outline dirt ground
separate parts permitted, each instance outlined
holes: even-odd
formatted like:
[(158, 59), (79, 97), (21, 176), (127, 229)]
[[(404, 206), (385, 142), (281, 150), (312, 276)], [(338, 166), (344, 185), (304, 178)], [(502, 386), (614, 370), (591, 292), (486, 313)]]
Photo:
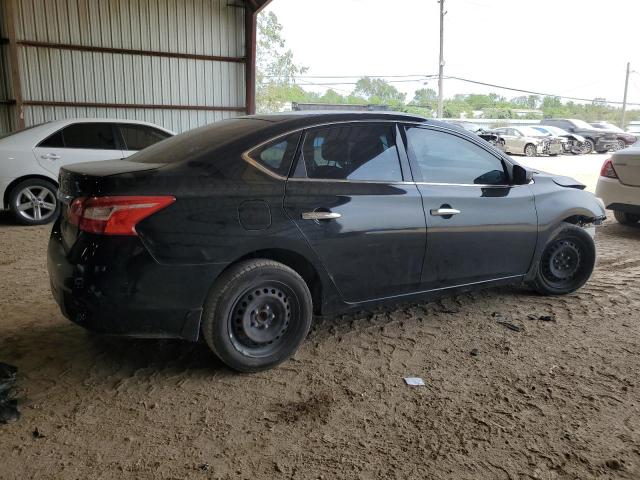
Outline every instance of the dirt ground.
[[(49, 227), (27, 228), (11, 226), (7, 216), (0, 216), (0, 360), (17, 365), (21, 420), (0, 427), (0, 479), (238, 478), (348, 479), (543, 479), (640, 478), (640, 229), (621, 227), (611, 220), (598, 230), (599, 263), (592, 279), (579, 293), (560, 298), (544, 298), (521, 288), (503, 288), (452, 297), (435, 302), (318, 321), (297, 357), (276, 370), (254, 375), (236, 375), (217, 362), (204, 345), (169, 341), (116, 339), (92, 336), (63, 318), (50, 296), (44, 256)], [(408, 387), (401, 378), (420, 375), (426, 387)], [(522, 328), (516, 332), (498, 322), (505, 320)]]

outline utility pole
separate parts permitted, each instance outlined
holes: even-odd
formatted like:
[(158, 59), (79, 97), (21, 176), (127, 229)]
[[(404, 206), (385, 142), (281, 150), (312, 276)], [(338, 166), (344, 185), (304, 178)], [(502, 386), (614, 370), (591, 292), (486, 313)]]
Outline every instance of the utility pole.
[(630, 72), (630, 62), (627, 63), (625, 82), (623, 101), (621, 117), (621, 121), (620, 128), (624, 129), (625, 127), (625, 121), (627, 101), (628, 84)]
[(444, 16), (446, 13), (444, 10), (444, 4), (445, 0), (438, 0), (440, 7), (440, 40), (439, 63), (438, 90), (438, 98), (437, 117), (442, 119), (443, 115), (443, 76), (444, 64), (443, 51), (444, 29)]

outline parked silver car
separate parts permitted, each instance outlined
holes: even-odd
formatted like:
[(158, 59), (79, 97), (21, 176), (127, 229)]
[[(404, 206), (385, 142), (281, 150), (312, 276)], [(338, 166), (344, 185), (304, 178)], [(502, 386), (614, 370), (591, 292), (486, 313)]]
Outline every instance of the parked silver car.
[(555, 156), (563, 152), (562, 141), (561, 137), (549, 136), (531, 127), (525, 126), (521, 127), (503, 127), (492, 130), (498, 134), (505, 140), (505, 152), (513, 154), (522, 154), (527, 156), (548, 155)]

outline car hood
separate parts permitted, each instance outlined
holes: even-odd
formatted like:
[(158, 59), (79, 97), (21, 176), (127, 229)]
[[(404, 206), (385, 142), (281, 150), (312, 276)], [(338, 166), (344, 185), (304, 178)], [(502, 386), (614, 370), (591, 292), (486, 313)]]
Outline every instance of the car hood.
[(548, 178), (556, 184), (563, 187), (569, 188), (573, 188), (583, 190), (586, 188), (586, 185), (570, 177), (566, 176), (557, 175), (550, 173), (542, 171), (538, 171), (534, 173), (534, 182), (536, 178)]

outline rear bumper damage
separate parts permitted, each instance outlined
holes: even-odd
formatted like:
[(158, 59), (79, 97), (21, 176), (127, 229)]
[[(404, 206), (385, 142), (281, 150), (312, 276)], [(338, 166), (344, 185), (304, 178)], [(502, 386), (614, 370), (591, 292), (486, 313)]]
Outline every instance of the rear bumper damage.
[(65, 250), (57, 221), (52, 231), (48, 249), (48, 268), (52, 293), (64, 316), (73, 322), (91, 331), (107, 334), (154, 338), (179, 338), (196, 341), (199, 335), (202, 306), (211, 284), (210, 279), (215, 278), (224, 267), (218, 264), (199, 266), (179, 266), (159, 264), (144, 247), (138, 237), (116, 237), (106, 238), (83, 234), (69, 251)]

